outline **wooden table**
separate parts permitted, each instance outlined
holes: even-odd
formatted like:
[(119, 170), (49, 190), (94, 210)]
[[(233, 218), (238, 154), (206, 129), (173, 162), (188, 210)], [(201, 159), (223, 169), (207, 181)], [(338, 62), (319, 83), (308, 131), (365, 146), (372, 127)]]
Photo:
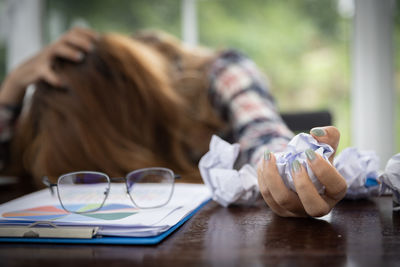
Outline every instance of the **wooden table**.
[[(283, 266), (400, 266), (400, 214), (392, 213), (392, 197), (382, 197), (369, 200), (357, 201), (343, 201), (327, 216), (322, 219), (288, 219), (275, 216), (261, 199), (254, 206), (223, 208), (213, 202), (206, 205), (192, 218), (159, 245), (149, 246), (62, 245), (44, 244), (18, 244), (6, 243), (0, 244), (0, 266), (99, 266), (149, 265), (153, 266), (260, 266), (264, 265)], [(1, 189), (0, 199), (1, 203), (18, 195), (15, 191)]]

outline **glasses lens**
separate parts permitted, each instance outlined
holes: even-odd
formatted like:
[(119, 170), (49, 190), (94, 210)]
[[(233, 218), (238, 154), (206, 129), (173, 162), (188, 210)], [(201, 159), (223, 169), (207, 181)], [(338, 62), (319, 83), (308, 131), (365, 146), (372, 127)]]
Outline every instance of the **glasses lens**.
[(58, 192), (61, 203), (65, 210), (76, 213), (84, 213), (97, 210), (101, 208), (109, 192), (110, 184), (108, 176), (102, 173), (92, 172), (79, 172), (75, 173), (72, 173), (61, 176), (58, 181)]
[(153, 208), (162, 206), (168, 203), (172, 195), (174, 186), (174, 175), (172, 171), (168, 169), (160, 168), (149, 168), (131, 172), (127, 176), (127, 186), (128, 192), (132, 200), (137, 207), (142, 208)]

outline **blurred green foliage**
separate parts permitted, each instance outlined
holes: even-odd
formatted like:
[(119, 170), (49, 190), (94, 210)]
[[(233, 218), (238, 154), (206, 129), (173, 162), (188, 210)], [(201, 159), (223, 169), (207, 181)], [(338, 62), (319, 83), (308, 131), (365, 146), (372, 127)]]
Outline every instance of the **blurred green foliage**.
[(91, 27), (99, 31), (108, 32), (113, 31), (117, 31), (122, 33), (129, 34), (137, 30), (145, 28), (151, 28), (162, 29), (169, 32), (179, 37), (180, 27), (181, 1), (177, 0), (114, 0), (87, 0), (83, 1), (77, 0), (49, 0), (47, 3), (48, 12), (56, 11), (63, 17), (65, 26), (69, 27), (76, 18), (81, 18), (87, 21)]
[(327, 109), (333, 113), (334, 123), (341, 131), (342, 137), (340, 149), (350, 145), (349, 74), (350, 21), (340, 17), (337, 11), (336, 1), (326, 0), (316, 1), (312, 0), (294, 1), (255, 0), (249, 1), (231, 0), (208, 1), (199, 1), (200, 40), (205, 44), (214, 47), (224, 47), (229, 46), (240, 49), (248, 54), (260, 67), (267, 75), (270, 81), (272, 91), (277, 99), (281, 111), (297, 111)]

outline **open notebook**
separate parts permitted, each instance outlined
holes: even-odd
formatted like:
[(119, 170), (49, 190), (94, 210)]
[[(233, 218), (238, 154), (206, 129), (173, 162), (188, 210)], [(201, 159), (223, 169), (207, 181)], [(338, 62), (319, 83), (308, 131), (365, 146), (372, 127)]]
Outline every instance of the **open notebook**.
[(188, 219), (202, 206), (211, 199), (211, 193), (205, 185), (197, 184), (176, 184), (173, 196), (168, 204), (160, 208), (150, 209), (138, 209), (134, 207), (124, 191), (124, 186), (120, 184), (112, 184), (109, 197), (101, 210), (86, 214), (74, 214), (66, 212), (61, 206), (56, 195), (52, 197), (48, 189), (41, 190), (0, 205), (0, 227), (3, 236), (7, 229), (23, 228), (29, 232), (28, 226), (36, 222), (41, 222), (31, 230), (44, 227), (61, 229), (87, 229), (91, 227), (95, 230), (92, 238), (66, 238), (65, 234), (52, 238), (32, 238), (29, 234), (23, 237), (0, 237), (1, 242), (41, 242), (64, 243), (92, 243), (125, 244), (155, 244), (159, 242)]

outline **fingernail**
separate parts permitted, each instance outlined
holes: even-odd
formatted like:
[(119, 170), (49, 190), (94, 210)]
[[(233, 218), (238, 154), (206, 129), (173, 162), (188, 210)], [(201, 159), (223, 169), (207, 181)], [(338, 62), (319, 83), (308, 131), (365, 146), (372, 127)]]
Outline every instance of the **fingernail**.
[(326, 134), (324, 130), (320, 128), (313, 128), (311, 131), (312, 134), (319, 137), (322, 136), (324, 136)]
[(312, 161), (316, 158), (315, 151), (311, 149), (307, 149), (305, 152), (306, 155), (309, 161)]
[(298, 160), (296, 160), (292, 162), (292, 171), (295, 173), (299, 172), (301, 168), (301, 166)]
[(271, 158), (271, 152), (267, 149), (264, 153), (264, 159), (265, 161), (269, 161)]

